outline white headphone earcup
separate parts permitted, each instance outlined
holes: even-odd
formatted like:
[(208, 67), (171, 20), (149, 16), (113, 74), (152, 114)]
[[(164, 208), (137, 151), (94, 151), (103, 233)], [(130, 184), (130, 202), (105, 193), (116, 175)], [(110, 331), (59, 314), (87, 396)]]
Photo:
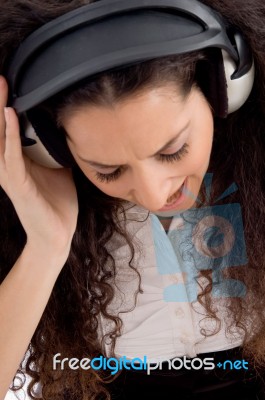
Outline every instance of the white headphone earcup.
[(33, 139), (36, 143), (29, 146), (24, 146), (22, 147), (23, 151), (24, 154), (37, 163), (43, 166), (50, 168), (62, 168), (62, 164), (61, 166), (49, 153), (45, 147), (40, 140), (32, 126), (29, 121), (26, 121), (24, 125), (24, 133), (26, 138), (28, 138)]
[(231, 75), (232, 76), (236, 69), (236, 65), (229, 55), (225, 50), (221, 50), (223, 59), (224, 68), (226, 79), (227, 86), (228, 108), (228, 114), (232, 113), (239, 109), (245, 102), (249, 96), (251, 92), (253, 85), (255, 76), (255, 72), (254, 61), (250, 70), (245, 74), (241, 77), (236, 79), (231, 79)]

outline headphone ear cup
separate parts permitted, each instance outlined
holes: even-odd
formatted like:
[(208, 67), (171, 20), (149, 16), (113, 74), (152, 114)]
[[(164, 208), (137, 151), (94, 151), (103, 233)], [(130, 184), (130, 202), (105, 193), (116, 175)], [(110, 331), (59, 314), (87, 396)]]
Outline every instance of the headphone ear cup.
[(237, 68), (235, 63), (228, 54), (225, 50), (221, 50), (223, 61), (227, 89), (228, 107), (228, 114), (232, 113), (236, 111), (245, 103), (251, 92), (253, 85), (255, 76), (255, 72), (254, 61), (248, 72), (243, 75), (239, 78), (233, 79), (233, 75)]
[(33, 160), (41, 165), (51, 168), (58, 168), (63, 167), (70, 168), (76, 165), (75, 161), (68, 147), (64, 133), (56, 127), (48, 113), (40, 108), (30, 109), (26, 114), (25, 123), (25, 137), (32, 139), (37, 143), (24, 147), (24, 152)]
[(23, 153), (31, 159), (37, 163), (45, 167), (52, 168), (59, 168), (64, 167), (56, 161), (49, 153), (48, 151), (42, 143), (40, 139), (37, 135), (33, 127), (30, 122), (26, 119), (24, 119), (23, 126), (23, 131), (24, 135), (22, 138), (22, 145)]

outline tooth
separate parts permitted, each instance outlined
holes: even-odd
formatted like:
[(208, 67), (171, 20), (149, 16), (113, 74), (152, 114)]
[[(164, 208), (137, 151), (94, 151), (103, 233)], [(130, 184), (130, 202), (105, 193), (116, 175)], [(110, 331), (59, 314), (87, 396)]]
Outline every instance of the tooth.
[(167, 200), (167, 204), (169, 204), (176, 200), (180, 195), (181, 193), (180, 189), (178, 192), (173, 195)]

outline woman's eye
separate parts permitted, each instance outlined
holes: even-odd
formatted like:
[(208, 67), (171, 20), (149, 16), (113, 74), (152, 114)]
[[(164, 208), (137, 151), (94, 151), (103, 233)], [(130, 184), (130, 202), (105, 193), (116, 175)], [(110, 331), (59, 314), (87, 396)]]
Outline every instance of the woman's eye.
[(101, 174), (103, 173), (96, 172), (96, 178), (101, 182), (106, 182), (106, 183), (117, 180), (120, 176), (122, 172), (122, 168), (121, 167), (119, 168), (113, 172), (108, 174)]
[(159, 158), (163, 163), (164, 161), (169, 162), (173, 162), (177, 160), (177, 161), (181, 160), (184, 156), (186, 154), (188, 154), (188, 150), (189, 146), (186, 142), (182, 147), (181, 149), (176, 152), (172, 154), (161, 154), (160, 153)]
[[(171, 154), (161, 154), (158, 156), (160, 161), (165, 162), (172, 162), (181, 160), (184, 156), (186, 154), (188, 154), (188, 150), (189, 146), (186, 142), (178, 152)], [(106, 183), (117, 180), (121, 175), (123, 171), (124, 167), (121, 167), (109, 174), (104, 174), (97, 172), (96, 173), (96, 179), (100, 181), (101, 182), (106, 182)]]

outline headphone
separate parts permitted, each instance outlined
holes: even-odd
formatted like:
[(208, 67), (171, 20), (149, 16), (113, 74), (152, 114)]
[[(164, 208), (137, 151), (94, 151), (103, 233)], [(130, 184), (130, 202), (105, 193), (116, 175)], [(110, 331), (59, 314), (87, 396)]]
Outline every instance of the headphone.
[(209, 83), (213, 92), (212, 100), (215, 116), (223, 118), (237, 110), (245, 103), (253, 87), (255, 71), (252, 54), (242, 34), (216, 11), (196, 0), (102, 0), (78, 8), (55, 19), (39, 28), (27, 37), (18, 48), (12, 58), (7, 69), (6, 75), (10, 90), (9, 105), (14, 108), (19, 116), (21, 124), (21, 140), (24, 152), (38, 163), (52, 168), (73, 166), (75, 162), (69, 150), (63, 133), (59, 131), (46, 113), (37, 106), (59, 92), (83, 80), (99, 73), (117, 69), (160, 57), (180, 54), (203, 49), (214, 49), (216, 55), (214, 70)]

